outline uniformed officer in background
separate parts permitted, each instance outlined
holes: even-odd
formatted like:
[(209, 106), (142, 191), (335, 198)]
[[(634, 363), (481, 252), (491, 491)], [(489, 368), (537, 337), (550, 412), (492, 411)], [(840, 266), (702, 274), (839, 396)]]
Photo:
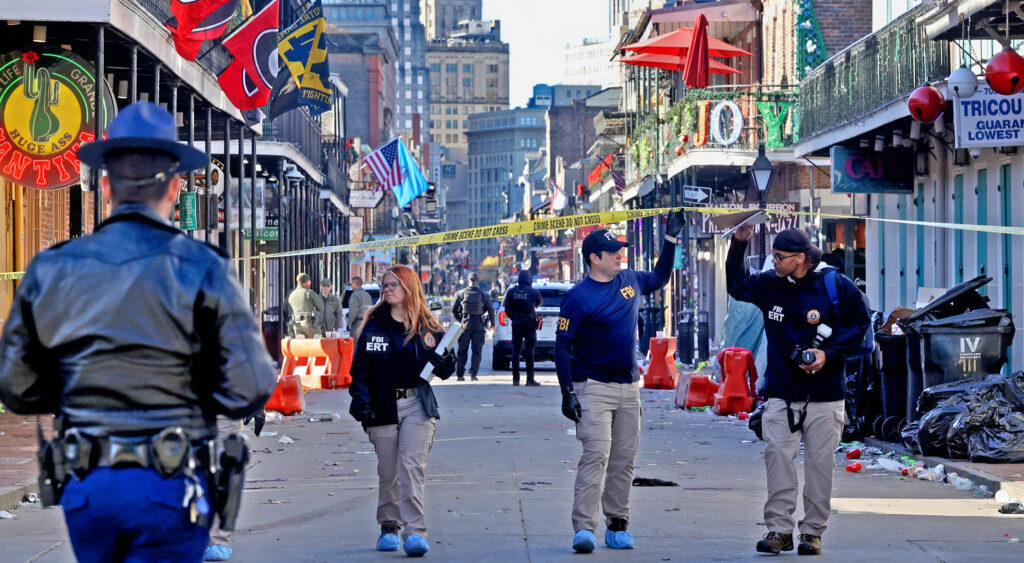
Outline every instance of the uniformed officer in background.
[(348, 301), (349, 312), (346, 321), (348, 330), (351, 335), (355, 337), (354, 333), (360, 329), (362, 325), (365, 313), (373, 304), (372, 295), (363, 288), (363, 279), (357, 276), (352, 278), (351, 282), (352, 290), (349, 296)]
[(520, 371), (519, 366), (521, 354), (525, 357), (527, 375), (526, 386), (537, 386), (541, 384), (535, 380), (534, 363), (534, 350), (537, 338), (538, 320), (536, 308), (543, 303), (543, 299), (539, 291), (532, 287), (532, 275), (529, 271), (523, 270), (518, 273), (518, 283), (509, 289), (503, 301), (503, 305), (505, 312), (512, 324), (512, 349), (511, 364), (513, 375), (513, 385), (517, 387), (520, 383)]
[(332, 283), (330, 279), (324, 278), (320, 283), (320, 293), (324, 303), (323, 314), (319, 321), (320, 330), (326, 338), (328, 332), (338, 331), (343, 323), (343, 315), (341, 299), (337, 295), (332, 293)]
[(492, 329), (495, 325), (495, 315), (491, 301), (488, 297), (479, 287), (479, 276), (475, 272), (468, 275), (469, 286), (458, 292), (453, 300), (452, 311), (453, 317), (462, 324), (463, 331), (459, 338), (459, 346), (457, 356), (457, 381), (464, 381), (464, 374), (470, 348), (473, 354), (470, 369), (471, 380), (476, 382), (481, 361), (482, 351), (487, 329), (485, 325), (484, 317), (486, 313)]
[(305, 273), (299, 273), (296, 278), (297, 286), (290, 294), (288, 298), (288, 304), (291, 311), (291, 326), (294, 336), (298, 337), (315, 338), (317, 327), (316, 315), (322, 312), (324, 308), (324, 303), (320, 296), (310, 289), (311, 281), (309, 275)]
[[(29, 266), (17, 292), (0, 343), (0, 401), (18, 414), (55, 414), (56, 440), (41, 443), (41, 495), (46, 503), (62, 503), (74, 554), (79, 562), (144, 561), (201, 561), (207, 544), (211, 515), (227, 498), (211, 488), (210, 478), (217, 414), (238, 420), (263, 407), (277, 380), (255, 319), (236, 281), (232, 261), (221, 251), (188, 237), (170, 222), (180, 185), (178, 174), (205, 166), (205, 154), (179, 143), (173, 116), (155, 104), (140, 101), (125, 108), (110, 124), (106, 139), (81, 146), (77, 155), (87, 165), (108, 170), (99, 183), (114, 212), (90, 235), (71, 240), (39, 253)], [(244, 478), (244, 472), (228, 471), (239, 495)], [(218, 489), (225, 470), (218, 470)], [(237, 435), (233, 445), (245, 447)]]

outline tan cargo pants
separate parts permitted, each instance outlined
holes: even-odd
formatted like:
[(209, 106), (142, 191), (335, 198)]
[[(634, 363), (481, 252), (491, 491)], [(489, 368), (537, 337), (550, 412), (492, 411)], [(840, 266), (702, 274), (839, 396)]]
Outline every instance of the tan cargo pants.
[(575, 482), (572, 521), (574, 531), (586, 530), (597, 531), (599, 509), (603, 509), (607, 524), (613, 518), (629, 519), (629, 505), (634, 469), (634, 463), (639, 444), (641, 413), (639, 382), (629, 384), (607, 383), (590, 380), (573, 384), (582, 408), (582, 417), (577, 426), (577, 438), (582, 443), (583, 449)]
[[(767, 473), (767, 499), (764, 506), (764, 518), (768, 530), (790, 535), (794, 530), (793, 517), (797, 502), (798, 479), (796, 460), (802, 437), (804, 445), (804, 485), (803, 498), (804, 518), (798, 522), (799, 533), (822, 536), (831, 508), (832, 483), (836, 461), (834, 452), (840, 441), (845, 418), (844, 401), (807, 403), (807, 412), (802, 431), (790, 432), (785, 400), (773, 398), (767, 401), (767, 406), (762, 418), (763, 436), (768, 443), (764, 453)], [(796, 421), (805, 402), (793, 402), (791, 406)]]
[(427, 457), (434, 439), (436, 420), (426, 416), (419, 395), (397, 400), (399, 424), (369, 427), (365, 429), (377, 453), (379, 484), (377, 518), (379, 524), (392, 522), (402, 527), (401, 536), (403, 540), (412, 535), (427, 537), (427, 531), (424, 514), (425, 472)]

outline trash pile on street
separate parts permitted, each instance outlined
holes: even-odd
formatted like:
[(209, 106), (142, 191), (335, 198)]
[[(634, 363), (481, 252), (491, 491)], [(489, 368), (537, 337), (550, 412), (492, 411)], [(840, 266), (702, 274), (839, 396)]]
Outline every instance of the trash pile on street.
[(903, 477), (938, 482), (943, 482), (959, 490), (972, 491), (979, 495), (990, 495), (991, 493), (986, 485), (978, 485), (968, 477), (961, 476), (952, 471), (947, 472), (945, 466), (941, 464), (929, 467), (923, 462), (906, 455), (900, 456), (895, 452), (891, 451), (887, 453), (876, 447), (866, 446), (857, 441), (849, 443), (842, 443), (836, 452), (845, 452), (847, 459), (851, 461), (846, 467), (846, 471), (852, 473), (858, 473), (864, 470), (883, 470), (897, 473)]

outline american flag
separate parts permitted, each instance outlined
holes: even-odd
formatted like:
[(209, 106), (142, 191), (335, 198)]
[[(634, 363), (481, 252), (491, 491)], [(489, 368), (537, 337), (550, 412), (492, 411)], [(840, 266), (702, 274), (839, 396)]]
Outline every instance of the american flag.
[(625, 188), (625, 182), (623, 176), (612, 168), (609, 168), (610, 174), (614, 182), (616, 193), (621, 196)]
[(402, 183), (403, 179), (400, 169), (398, 155), (398, 145), (399, 139), (395, 138), (367, 155), (364, 160), (371, 169), (380, 184), (381, 188), (389, 190)]

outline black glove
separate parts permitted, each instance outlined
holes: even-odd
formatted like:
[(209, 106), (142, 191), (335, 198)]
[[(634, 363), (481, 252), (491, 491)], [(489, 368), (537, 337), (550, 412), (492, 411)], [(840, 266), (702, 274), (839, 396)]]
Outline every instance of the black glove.
[(666, 220), (665, 231), (665, 236), (672, 238), (677, 238), (685, 223), (685, 220), (682, 209), (674, 212), (669, 213)]
[(265, 411), (262, 410), (244, 419), (243, 426), (248, 425), (250, 421), (255, 420), (254, 427), (254, 433), (256, 436), (260, 436), (266, 420), (265, 415)]
[(372, 423), (375, 419), (375, 414), (371, 408), (366, 407), (354, 415), (354, 418), (365, 425)]
[(567, 391), (563, 390), (562, 395), (562, 407), (561, 405), (562, 414), (567, 418), (575, 422), (579, 423), (582, 415), (581, 406), (574, 391)]
[(437, 353), (436, 351), (428, 354), (428, 361), (434, 367), (433, 372), (439, 379), (444, 380), (449, 379), (456, 370), (456, 360), (455, 356), (450, 350), (446, 350), (443, 355)]

